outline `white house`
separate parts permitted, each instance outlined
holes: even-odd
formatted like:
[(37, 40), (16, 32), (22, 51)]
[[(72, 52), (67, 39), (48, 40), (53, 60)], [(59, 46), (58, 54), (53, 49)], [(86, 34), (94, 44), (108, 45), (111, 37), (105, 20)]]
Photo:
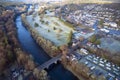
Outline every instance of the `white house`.
[(115, 27), (117, 27), (117, 24), (114, 22), (110, 22), (110, 24), (109, 22), (110, 26)]
[(86, 49), (82, 48), (80, 50), (81, 53), (88, 54), (88, 51)]

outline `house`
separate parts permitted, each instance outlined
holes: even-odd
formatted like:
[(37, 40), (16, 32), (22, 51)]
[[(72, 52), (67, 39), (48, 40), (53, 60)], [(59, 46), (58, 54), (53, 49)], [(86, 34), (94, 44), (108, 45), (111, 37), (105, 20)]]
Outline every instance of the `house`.
[(115, 27), (116, 29), (117, 25), (115, 22), (110, 22), (109, 24), (111, 27)]
[(88, 46), (90, 47), (92, 44), (91, 42), (88, 42), (87, 45)]
[(108, 33), (110, 31), (104, 28), (103, 29), (99, 29), (102, 31)]
[(97, 45), (98, 48), (101, 48), (100, 45)]
[(82, 48), (81, 47), (80, 52), (84, 54), (88, 54), (88, 51), (86, 49)]

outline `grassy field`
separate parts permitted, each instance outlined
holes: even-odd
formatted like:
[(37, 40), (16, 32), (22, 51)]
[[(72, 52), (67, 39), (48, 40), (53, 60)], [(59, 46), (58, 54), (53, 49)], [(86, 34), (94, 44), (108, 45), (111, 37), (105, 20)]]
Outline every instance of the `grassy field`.
[(12, 5), (19, 5), (24, 3), (22, 2), (16, 2), (8, 1), (0, 0), (0, 5), (4, 6), (4, 7)]
[(74, 29), (73, 25), (69, 23), (64, 21), (61, 19), (58, 20), (60, 21), (65, 25), (73, 29)]
[(27, 16), (27, 20), (30, 25), (32, 25), (32, 28), (36, 30), (36, 32), (37, 32), (46, 39), (50, 40), (51, 41), (57, 46), (64, 45), (62, 44), (66, 44), (71, 40), (67, 40), (69, 39), (69, 36), (73, 35), (71, 34), (71, 30), (73, 33), (74, 31), (73, 27), (69, 24), (60, 20), (60, 19), (53, 16), (47, 15), (43, 15), (41, 16), (37, 15), (33, 17), (32, 15), (29, 16)]

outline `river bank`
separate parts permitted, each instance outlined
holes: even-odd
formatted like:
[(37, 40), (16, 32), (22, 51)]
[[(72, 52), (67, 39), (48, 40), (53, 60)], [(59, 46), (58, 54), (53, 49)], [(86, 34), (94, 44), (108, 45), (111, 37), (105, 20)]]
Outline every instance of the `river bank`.
[[(37, 63), (38, 65), (42, 64), (50, 59), (50, 58), (44, 51), (40, 46), (39, 47), (33, 38), (32, 38), (28, 30), (27, 31), (23, 25), (22, 26), (20, 15), (22, 13), (18, 13), (20, 14), (14, 15), (14, 18), (10, 20), (8, 19), (10, 22), (13, 21), (15, 26), (7, 26), (7, 31), (9, 31), (7, 35), (9, 35), (9, 38), (10, 40), (11, 38), (11, 44), (15, 45), (13, 46), (14, 50), (11, 51), (15, 52), (16, 56), (16, 60), (17, 64), (19, 63), (18, 67), (19, 66), (21, 65), (25, 67), (25, 71), (29, 71), (31, 72), (33, 71), (33, 75), (34, 73), (36, 77), (41, 79), (42, 78), (46, 77), (46, 74), (45, 75), (41, 73), (45, 73), (46, 73), (46, 71), (48, 72), (48, 75), (50, 75), (50, 80), (77, 80), (77, 78), (70, 72), (64, 68), (61, 64), (58, 64), (54, 65), (56, 64), (51, 65), (49, 69), (45, 71), (43, 70), (39, 72), (40, 71), (35, 68), (34, 71), (33, 68), (37, 66), (35, 64)], [(25, 80), (30, 80), (29, 77), (31, 76), (27, 75), (29, 76), (24, 77)], [(21, 74), (20, 76), (16, 76), (21, 78)], [(8, 18), (4, 19), (7, 20), (7, 19)], [(8, 22), (7, 25), (9, 25)], [(14, 66), (13, 70), (15, 68)], [(12, 34), (12, 37), (10, 37), (11, 36)], [(8, 17), (10, 17), (9, 15)], [(2, 19), (1, 17), (0, 19)], [(16, 73), (16, 70), (15, 71)]]
[[(37, 32), (33, 30), (30, 24), (29, 25), (26, 19), (25, 15), (22, 15), (22, 22), (25, 27), (29, 30), (32, 36), (36, 41), (44, 50), (49, 56), (53, 57), (59, 54), (60, 53), (62, 53), (60, 49), (60, 47), (56, 49), (56, 51), (52, 49), (53, 45), (55, 48), (55, 45), (51, 43), (53, 42), (51, 42), (48, 40), (47, 40), (41, 36), (36, 34), (38, 33)], [(69, 63), (66, 59), (65, 61), (64, 58), (62, 58), (61, 64), (68, 70), (71, 72), (81, 80), (82, 79), (83, 80), (87, 80), (85, 79), (81, 76), (80, 77), (80, 72), (78, 72), (79, 70), (79, 64), (78, 66), (79, 63), (78, 64), (74, 64), (74, 62), (71, 63), (69, 60)], [(76, 66), (77, 66), (76, 69), (74, 68)], [(74, 65), (74, 67), (73, 67), (72, 65)], [(61, 56), (63, 57), (65, 56)], [(69, 64), (66, 64), (67, 63)]]
[[(34, 38), (33, 40), (33, 38), (28, 30), (28, 29), (25, 28), (25, 26), (23, 26), (21, 20), (19, 16), (18, 23), (17, 22), (18, 26), (18, 30), (19, 36), (18, 36), (22, 46), (24, 50), (29, 52), (33, 57), (35, 62), (39, 63), (37, 64), (42, 64), (50, 59), (50, 58), (44, 51), (41, 47), (39, 47), (35, 40)], [(49, 69), (45, 70), (47, 71), (49, 76), (50, 76), (50, 80), (78, 80), (72, 73), (67, 70), (60, 64), (54, 64), (50, 66)]]
[(45, 50), (47, 54), (52, 57), (56, 56), (59, 52), (60, 53), (59, 47), (55, 46), (52, 42), (46, 39), (40, 35), (38, 35), (38, 34), (31, 26), (26, 20), (26, 18), (24, 14), (22, 16), (21, 14), (22, 20), (22, 22), (25, 27), (26, 25), (26, 27), (30, 32), (32, 36), (36, 41), (44, 50), (44, 52)]
[[(0, 79), (2, 80), (19, 79), (19, 75), (20, 76), (22, 75), (22, 79), (27, 76), (26, 74), (26, 76), (23, 74), (28, 73), (30, 73), (32, 69), (33, 70), (34, 70), (35, 64), (33, 60), (31, 59), (30, 55), (29, 55), (24, 51), (22, 49), (18, 40), (17, 35), (17, 29), (15, 23), (15, 21), (17, 17), (15, 16), (19, 15), (14, 11), (14, 7), (13, 10), (10, 10), (3, 7), (6, 10), (1, 11), (0, 20), (0, 35), (1, 33), (0, 39), (1, 37), (0, 44), (0, 59), (1, 57), (0, 62)], [(29, 63), (31, 63), (32, 66), (30, 67)], [(23, 76), (24, 75), (24, 77)]]

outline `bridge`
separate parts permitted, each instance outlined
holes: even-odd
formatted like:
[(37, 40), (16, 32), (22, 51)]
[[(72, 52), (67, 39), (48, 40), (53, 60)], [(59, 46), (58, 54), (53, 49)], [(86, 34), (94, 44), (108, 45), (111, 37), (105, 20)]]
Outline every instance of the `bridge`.
[(46, 69), (50, 68), (48, 67), (54, 63), (58, 63), (56, 62), (59, 61), (61, 58), (62, 54), (60, 54), (58, 55), (55, 57), (54, 57), (48, 61), (37, 67), (39, 70), (42, 70), (46, 68)]

